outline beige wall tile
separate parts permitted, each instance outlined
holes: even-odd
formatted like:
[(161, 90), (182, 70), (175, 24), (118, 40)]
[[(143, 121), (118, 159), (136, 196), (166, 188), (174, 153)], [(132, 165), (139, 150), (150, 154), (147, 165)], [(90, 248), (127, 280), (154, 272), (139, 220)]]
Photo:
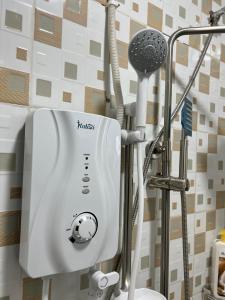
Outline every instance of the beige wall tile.
[(197, 153), (197, 172), (207, 172), (207, 153)]
[(225, 118), (218, 118), (218, 135), (225, 135)]
[(141, 24), (131, 19), (130, 22), (130, 39), (139, 31), (145, 28), (146, 27), (142, 25), (144, 24)]
[[(79, 24), (86, 27), (87, 25), (88, 4), (88, 1), (86, 0), (79, 1), (79, 7), (78, 9), (76, 5), (76, 8), (71, 5), (71, 3), (73, 4), (71, 0), (65, 0), (64, 3), (64, 8), (63, 17), (71, 21)], [(105, 4), (105, 1), (97, 1), (100, 2), (101, 4)]]
[(177, 239), (182, 237), (182, 230), (181, 221), (181, 217), (172, 217), (170, 220), (170, 239), (172, 240)]
[(147, 104), (147, 110), (146, 123), (149, 124), (157, 125), (158, 123), (158, 118), (159, 104), (155, 102), (152, 102), (148, 101)]
[(202, 5), (201, 9), (202, 7), (202, 12), (203, 12), (208, 15), (209, 11), (213, 10), (212, 9), (212, 0), (205, 0), (201, 1)]
[(196, 234), (194, 238), (194, 253), (195, 255), (201, 253), (205, 251), (205, 233), (199, 233), (201, 234)]
[(52, 82), (47, 80), (39, 79), (37, 79), (36, 82), (36, 95), (37, 95), (45, 97), (51, 97), (52, 91)]
[(149, 26), (159, 30), (162, 31), (163, 14), (162, 9), (150, 3), (148, 3), (148, 24)]
[(105, 92), (101, 90), (96, 89), (89, 87), (85, 87), (85, 112), (103, 115), (105, 115), (106, 103), (105, 96)]
[(208, 231), (216, 229), (216, 211), (210, 211), (206, 213), (206, 230)]
[(217, 135), (213, 134), (208, 134), (208, 153), (217, 153)]
[(101, 43), (98, 42), (93, 40), (90, 40), (89, 51), (90, 54), (98, 57), (101, 57)]
[(217, 59), (213, 57), (211, 58), (211, 62), (210, 75), (215, 78), (219, 79), (220, 75), (220, 61)]
[(35, 9), (35, 23), (34, 38), (35, 40), (55, 47), (60, 48), (61, 48), (62, 32), (62, 18), (49, 14), (43, 11)]
[(221, 44), (221, 55), (220, 60), (223, 62), (225, 62), (225, 44)]
[(161, 244), (155, 244), (155, 265), (156, 269), (158, 267), (160, 267), (161, 253)]
[(189, 50), (188, 46), (182, 43), (178, 42), (176, 44), (176, 63), (182, 64), (183, 65), (188, 66), (188, 56)]
[(28, 105), (29, 97), (29, 74), (27, 73), (22, 72), (4, 68), (0, 68), (0, 102), (10, 103), (22, 105)]
[(139, 12), (139, 4), (135, 2), (133, 2), (132, 7), (133, 11), (138, 12)]
[(210, 77), (208, 75), (201, 73), (199, 75), (199, 91), (206, 94), (209, 94), (210, 81)]
[(24, 278), (23, 281), (23, 295), (22, 300), (41, 300), (42, 298), (42, 279), (36, 279), (28, 278)]
[(76, 80), (77, 78), (77, 66), (78, 65), (67, 62), (65, 62), (64, 69), (64, 77), (69, 79)]
[(14, 244), (18, 244), (20, 239), (20, 222), (21, 212), (19, 211), (11, 211), (9, 212), (0, 212), (0, 247)]
[(181, 130), (175, 129), (174, 129), (173, 132), (173, 142), (172, 146), (173, 145), (172, 147), (173, 151), (179, 151), (180, 149), (181, 132)]
[(4, 171), (15, 172), (16, 170), (16, 154), (14, 153), (0, 153), (0, 171)]
[(121, 68), (127, 69), (128, 67), (128, 44), (124, 42), (117, 40), (118, 53), (119, 59), (119, 64)]
[(21, 14), (15, 12), (10, 10), (6, 10), (5, 15), (5, 26), (19, 31), (22, 31), (22, 26), (23, 18)]
[(104, 81), (105, 75), (103, 71), (98, 70), (97, 73), (97, 79), (103, 81)]
[(187, 208), (187, 212), (188, 214), (195, 213), (195, 196), (196, 198), (195, 194), (187, 194), (186, 197), (187, 201), (186, 202)]
[(189, 38), (189, 45), (193, 48), (197, 49), (198, 50), (200, 49), (201, 41), (201, 36), (199, 35), (190, 35)]
[(192, 129), (193, 131), (197, 131), (197, 129), (198, 125), (197, 127), (198, 121), (198, 112), (193, 111), (192, 114)]

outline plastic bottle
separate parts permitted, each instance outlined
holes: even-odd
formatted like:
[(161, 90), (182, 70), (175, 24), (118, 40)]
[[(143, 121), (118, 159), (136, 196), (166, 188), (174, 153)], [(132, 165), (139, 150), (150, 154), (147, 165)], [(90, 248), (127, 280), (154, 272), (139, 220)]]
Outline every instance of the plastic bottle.
[(219, 299), (223, 299), (225, 300), (225, 229), (222, 229), (220, 233), (220, 239), (215, 240), (213, 245), (212, 264), (212, 281), (211, 279), (212, 285), (212, 290), (215, 297)]

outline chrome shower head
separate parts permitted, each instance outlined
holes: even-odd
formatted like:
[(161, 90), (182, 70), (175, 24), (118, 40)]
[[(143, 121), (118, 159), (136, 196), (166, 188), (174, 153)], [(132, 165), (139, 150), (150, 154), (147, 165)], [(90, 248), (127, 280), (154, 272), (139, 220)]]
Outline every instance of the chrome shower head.
[(145, 29), (136, 33), (132, 39), (130, 43), (128, 52), (129, 56), (129, 60), (131, 64), (138, 73), (142, 73), (146, 76), (149, 76), (163, 64), (166, 58), (167, 52), (167, 42), (164, 37), (162, 33), (156, 30), (152, 29)]

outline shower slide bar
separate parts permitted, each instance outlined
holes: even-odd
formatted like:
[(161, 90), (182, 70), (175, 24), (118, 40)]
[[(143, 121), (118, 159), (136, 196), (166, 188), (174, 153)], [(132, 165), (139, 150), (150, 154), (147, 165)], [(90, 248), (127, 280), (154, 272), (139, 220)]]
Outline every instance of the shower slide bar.
[[(172, 94), (172, 78), (173, 48), (175, 41), (180, 37), (186, 35), (212, 34), (219, 33), (225, 33), (225, 26), (212, 26), (210, 27), (198, 27), (179, 29), (169, 38), (168, 43), (168, 52), (166, 68), (165, 89), (164, 117), (164, 124), (163, 147), (164, 150), (162, 154), (162, 176), (166, 178), (170, 176), (170, 167), (171, 147), (170, 143), (171, 135), (171, 116)], [(165, 188), (162, 192), (162, 230), (161, 241), (164, 246), (161, 252), (161, 293), (168, 299), (169, 287), (168, 279), (169, 277), (169, 236), (170, 214), (170, 190), (165, 190)]]

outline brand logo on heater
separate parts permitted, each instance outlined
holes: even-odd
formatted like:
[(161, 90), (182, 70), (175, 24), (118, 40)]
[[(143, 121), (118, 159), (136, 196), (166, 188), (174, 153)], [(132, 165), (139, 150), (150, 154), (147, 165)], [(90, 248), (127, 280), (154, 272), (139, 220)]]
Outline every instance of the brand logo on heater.
[(94, 125), (89, 123), (84, 124), (78, 120), (77, 123), (77, 129), (85, 129), (94, 130)]

